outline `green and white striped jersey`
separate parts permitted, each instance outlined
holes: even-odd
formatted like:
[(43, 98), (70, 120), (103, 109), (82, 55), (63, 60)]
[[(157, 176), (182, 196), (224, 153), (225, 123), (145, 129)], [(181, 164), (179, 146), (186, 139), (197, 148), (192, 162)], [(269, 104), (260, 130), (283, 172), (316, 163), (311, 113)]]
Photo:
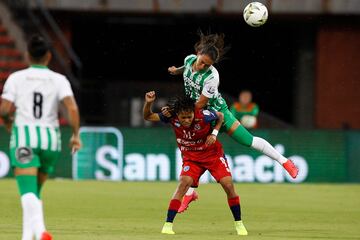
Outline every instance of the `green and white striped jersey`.
[(59, 150), (59, 124), (58, 120), (59, 104), (66, 96), (74, 96), (69, 82), (66, 77), (50, 70), (46, 66), (35, 65), (26, 69), (15, 72), (11, 74), (5, 83), (2, 98), (7, 100), (13, 102), (16, 108), (14, 125), (10, 145), (13, 147), (21, 147), (25, 146), (55, 151)]
[(193, 63), (196, 61), (197, 57), (196, 55), (190, 55), (185, 58), (184, 63), (184, 68), (183, 77), (184, 81), (185, 93), (195, 100), (198, 100), (201, 94), (209, 98), (208, 108), (215, 111), (222, 111), (228, 109), (226, 102), (222, 97), (218, 90), (219, 82), (219, 76), (218, 72), (215, 67), (211, 66), (205, 71), (193, 72), (192, 67)]
[(30, 125), (23, 126), (13, 126), (10, 142), (10, 148), (27, 147), (34, 149), (53, 151), (61, 151), (61, 138), (59, 128), (45, 127)]

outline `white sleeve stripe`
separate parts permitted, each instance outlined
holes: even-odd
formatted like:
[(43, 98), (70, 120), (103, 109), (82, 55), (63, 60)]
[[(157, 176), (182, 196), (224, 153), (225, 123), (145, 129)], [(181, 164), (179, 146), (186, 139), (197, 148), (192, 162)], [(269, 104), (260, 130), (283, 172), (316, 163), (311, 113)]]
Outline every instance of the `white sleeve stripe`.
[(208, 94), (206, 90), (203, 90), (202, 92), (202, 96), (203, 95), (208, 98), (212, 98), (214, 96), (209, 94)]

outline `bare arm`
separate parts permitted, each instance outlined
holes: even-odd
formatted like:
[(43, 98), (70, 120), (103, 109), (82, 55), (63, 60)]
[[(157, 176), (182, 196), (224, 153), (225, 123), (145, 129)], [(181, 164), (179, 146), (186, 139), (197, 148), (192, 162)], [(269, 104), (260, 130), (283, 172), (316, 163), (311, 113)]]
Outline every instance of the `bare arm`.
[(13, 117), (11, 115), (11, 110), (14, 106), (13, 102), (9, 101), (5, 99), (2, 99), (0, 107), (0, 116), (4, 121), (5, 126), (7, 130), (8, 131), (10, 132), (12, 125), (13, 121)]
[(218, 119), (214, 128), (215, 130), (219, 131), (223, 123), (224, 119), (224, 114), (221, 112), (216, 112), (216, 113), (218, 117)]
[(168, 68), (168, 72), (172, 75), (179, 75), (183, 73), (184, 71), (185, 66), (178, 67), (178, 68), (174, 66), (172, 66)]
[(195, 107), (199, 109), (200, 109), (204, 108), (207, 104), (209, 100), (209, 98), (208, 98), (202, 94), (201, 94), (198, 100), (195, 104)]
[(160, 121), (160, 118), (158, 114), (157, 113), (153, 113), (151, 109), (152, 107), (152, 105), (156, 98), (155, 91), (150, 91), (145, 94), (145, 101), (143, 109), (143, 116), (145, 120), (149, 121), (156, 122)]
[(78, 107), (75, 100), (73, 96), (67, 96), (69, 97), (65, 97), (62, 101), (67, 111), (68, 115), (68, 119), (69, 123), (72, 128), (73, 132), (73, 134), (70, 140), (70, 146), (72, 149), (72, 153), (74, 153), (81, 148), (82, 145), (79, 134), (80, 123), (80, 119)]

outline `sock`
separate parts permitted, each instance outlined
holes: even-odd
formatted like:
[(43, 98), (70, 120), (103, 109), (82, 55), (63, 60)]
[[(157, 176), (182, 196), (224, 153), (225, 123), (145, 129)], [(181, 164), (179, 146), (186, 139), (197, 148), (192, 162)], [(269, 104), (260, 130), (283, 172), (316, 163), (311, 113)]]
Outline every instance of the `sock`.
[(171, 223), (173, 222), (176, 215), (181, 204), (181, 201), (176, 199), (172, 199), (170, 202), (167, 215), (167, 219), (166, 222), (171, 222)]
[(15, 177), (17, 178), (16, 179), (20, 195), (23, 195), (30, 192), (35, 194), (36, 196), (38, 192), (37, 181), (37, 177), (32, 175), (19, 175)]
[[(41, 203), (37, 195), (38, 191), (37, 186), (37, 177), (30, 175), (17, 175), (16, 178), (18, 186), (21, 196), (21, 203), (23, 211), (23, 240), (31, 240), (34, 234), (35, 234), (36, 239), (40, 239), (41, 235), (45, 231), (45, 227), (43, 219), (43, 213)], [(30, 239), (27, 237), (31, 236)]]
[(274, 160), (278, 161), (281, 165), (285, 163), (288, 159), (283, 156), (269, 143), (265, 140), (261, 138), (257, 137), (254, 137), (252, 142), (251, 147), (261, 152)]
[(241, 219), (241, 215), (240, 200), (239, 196), (236, 197), (228, 199), (228, 204), (233, 215), (235, 221), (240, 221)]
[(34, 232), (33, 232), (30, 220), (30, 213), (25, 206), (24, 207), (26, 201), (23, 200), (23, 198), (21, 198), (21, 203), (23, 211), (23, 221), (22, 236), (22, 240), (33, 240), (33, 238)]
[(44, 217), (43, 205), (43, 201), (41, 200), (39, 200), (40, 206), (41, 219), (40, 217), (39, 220), (39, 226), (43, 226), (44, 230), (45, 231), (46, 231)]
[(185, 195), (189, 196), (192, 195), (195, 189), (191, 187), (190, 187), (186, 193)]
[(37, 186), (37, 195), (40, 200), (41, 198), (41, 192), (43, 185), (43, 184), (38, 183)]
[[(21, 202), (23, 210), (25, 222), (27, 223), (30, 228), (29, 231), (31, 231), (31, 237), (34, 233), (36, 238), (36, 239), (40, 239), (42, 234), (45, 230), (45, 227), (43, 221), (43, 217), (41, 205), (39, 200), (35, 194), (33, 193), (27, 193), (21, 196)], [(25, 235), (24, 233), (23, 236)]]

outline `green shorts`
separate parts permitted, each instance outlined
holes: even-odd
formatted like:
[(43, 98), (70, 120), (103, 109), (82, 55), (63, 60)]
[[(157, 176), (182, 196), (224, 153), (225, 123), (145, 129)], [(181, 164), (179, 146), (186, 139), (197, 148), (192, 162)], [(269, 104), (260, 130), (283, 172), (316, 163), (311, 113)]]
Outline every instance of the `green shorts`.
[(228, 109), (226, 109), (221, 111), (224, 115), (224, 121), (222, 126), (220, 130), (222, 132), (228, 132), (233, 124), (237, 121), (238, 121)]
[(10, 143), (10, 153), (11, 165), (12, 167), (25, 168), (35, 167), (39, 169), (40, 172), (47, 173), (49, 174), (53, 172), (56, 162), (60, 155), (61, 145), (60, 134), (59, 129), (50, 128), (46, 127), (46, 128), (30, 126), (13, 126), (12, 133)]
[(53, 173), (56, 162), (60, 156), (60, 152), (56, 151), (39, 150), (26, 147), (20, 147), (16, 148), (11, 148), (10, 151), (11, 167), (26, 168), (34, 167), (39, 168), (39, 172), (48, 173), (48, 174)]
[[(232, 138), (239, 143), (245, 146), (250, 147), (252, 143), (253, 139), (253, 138), (252, 134), (248, 132), (246, 128), (245, 128), (240, 124), (234, 132), (232, 133), (231, 138)], [(227, 133), (235, 122), (238, 121), (232, 113), (227, 109), (223, 110), (220, 111), (224, 114), (224, 121), (222, 126), (219, 132), (223, 132)]]

